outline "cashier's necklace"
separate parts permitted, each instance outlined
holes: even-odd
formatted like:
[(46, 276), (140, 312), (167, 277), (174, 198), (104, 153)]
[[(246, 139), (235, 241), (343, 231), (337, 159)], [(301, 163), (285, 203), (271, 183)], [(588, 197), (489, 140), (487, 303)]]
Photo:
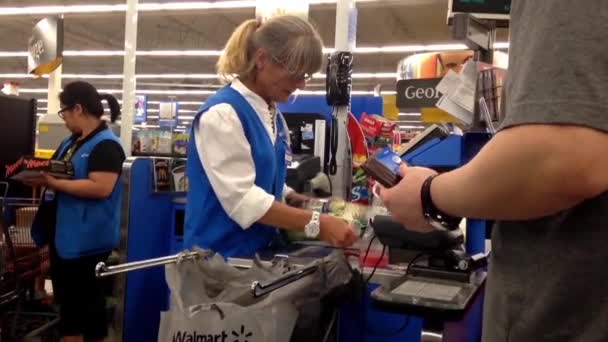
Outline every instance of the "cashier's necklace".
[(269, 106), (269, 110), (271, 115), (271, 120), (272, 130), (273, 136), (276, 132), (276, 114), (276, 110), (273, 106)]

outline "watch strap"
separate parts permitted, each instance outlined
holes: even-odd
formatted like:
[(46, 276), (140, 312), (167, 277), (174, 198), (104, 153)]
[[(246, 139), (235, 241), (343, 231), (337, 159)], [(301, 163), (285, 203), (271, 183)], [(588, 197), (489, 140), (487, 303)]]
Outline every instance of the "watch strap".
[(427, 178), (424, 182), (421, 188), (421, 201), (423, 214), (426, 219), (433, 225), (438, 223), (442, 227), (449, 230), (457, 229), (462, 219), (462, 218), (450, 215), (437, 208), (433, 201), (431, 193), (431, 184), (437, 175), (434, 175)]

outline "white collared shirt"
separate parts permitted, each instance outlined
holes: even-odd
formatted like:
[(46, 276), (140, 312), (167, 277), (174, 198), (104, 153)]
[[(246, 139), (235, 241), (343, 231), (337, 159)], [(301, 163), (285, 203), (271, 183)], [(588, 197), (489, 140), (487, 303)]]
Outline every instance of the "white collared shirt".
[[(240, 120), (235, 110), (230, 104), (223, 103), (211, 107), (205, 114), (201, 116), (194, 132), (197, 151), (211, 185), (221, 205), (228, 215), (244, 229), (259, 221), (267, 212), (275, 201), (274, 195), (270, 194), (255, 184), (255, 166), (251, 153), (251, 147), (246, 137)], [(249, 89), (236, 78), (230, 86), (240, 93), (253, 108), (259, 116), (273, 144), (276, 143), (275, 123), (276, 110), (268, 105), (265, 100)], [(293, 190), (285, 185), (283, 192), (283, 197)]]

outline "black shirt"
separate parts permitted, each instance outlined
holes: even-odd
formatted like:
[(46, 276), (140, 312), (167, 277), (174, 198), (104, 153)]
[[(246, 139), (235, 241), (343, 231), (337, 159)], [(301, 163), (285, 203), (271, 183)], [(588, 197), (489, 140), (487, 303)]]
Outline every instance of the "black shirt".
[[(88, 172), (108, 172), (120, 175), (122, 171), (122, 166), (126, 158), (125, 154), (120, 144), (111, 140), (105, 140), (97, 144), (91, 152), (88, 159)], [(57, 199), (56, 195), (52, 201), (45, 201), (43, 195), (43, 200), (39, 210), (43, 211), (44, 222), (46, 222), (49, 234), (49, 242), (53, 245), (55, 236), (57, 209)], [(57, 150), (51, 159), (59, 160), (70, 159), (78, 150), (81, 146), (92, 138), (97, 134), (109, 128), (104, 121), (99, 127), (82, 140), (77, 140), (78, 136), (74, 136), (73, 143), (69, 146), (62, 155), (59, 155), (59, 150)]]

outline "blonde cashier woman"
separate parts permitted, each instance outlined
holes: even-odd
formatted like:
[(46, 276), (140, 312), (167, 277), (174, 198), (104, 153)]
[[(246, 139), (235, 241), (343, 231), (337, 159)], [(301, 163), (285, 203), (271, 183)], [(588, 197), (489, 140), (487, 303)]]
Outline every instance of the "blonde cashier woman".
[(280, 16), (261, 25), (254, 19), (243, 23), (233, 32), (217, 64), (218, 72), (224, 79), (236, 75), (232, 81), (207, 100), (194, 119), (192, 137), (188, 150), (187, 174), (190, 182), (186, 212), (184, 244), (187, 249), (196, 246), (210, 249), (225, 256), (248, 256), (271, 245), (278, 235), (278, 229), (305, 232), (308, 237), (317, 237), (336, 246), (351, 246), (357, 238), (349, 225), (342, 220), (286, 205), (284, 199), (300, 200), (305, 198), (285, 185), (287, 155), (289, 154), (288, 133), (284, 120), (275, 103), (285, 101), (298, 89), (303, 89), (312, 74), (320, 69), (323, 58), (321, 37), (308, 22), (295, 16)]

